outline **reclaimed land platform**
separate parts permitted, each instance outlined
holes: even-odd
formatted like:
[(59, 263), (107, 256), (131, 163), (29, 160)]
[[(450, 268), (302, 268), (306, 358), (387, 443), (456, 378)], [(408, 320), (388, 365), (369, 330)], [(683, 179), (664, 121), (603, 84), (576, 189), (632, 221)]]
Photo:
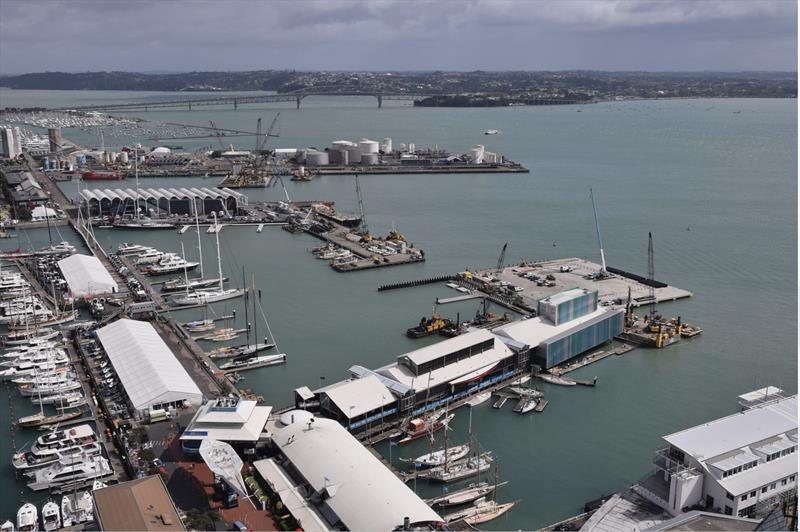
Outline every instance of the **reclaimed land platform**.
[[(599, 301), (617, 305), (625, 305), (630, 288), (633, 307), (649, 304), (649, 293), (650, 287), (634, 279), (613, 273), (602, 279), (593, 279), (588, 276), (596, 273), (601, 269), (600, 265), (587, 260), (573, 257), (569, 258), (543, 261), (505, 268), (495, 277), (524, 289), (517, 294), (526, 305), (536, 309), (536, 302), (552, 294), (576, 287), (599, 292)], [(663, 287), (653, 289), (657, 303), (672, 301), (693, 296), (691, 292), (663, 283)], [(549, 275), (553, 277), (555, 286), (538, 286), (535, 281), (518, 276), (519, 272), (529, 272), (543, 278)], [(485, 275), (494, 271), (485, 270), (477, 273)]]

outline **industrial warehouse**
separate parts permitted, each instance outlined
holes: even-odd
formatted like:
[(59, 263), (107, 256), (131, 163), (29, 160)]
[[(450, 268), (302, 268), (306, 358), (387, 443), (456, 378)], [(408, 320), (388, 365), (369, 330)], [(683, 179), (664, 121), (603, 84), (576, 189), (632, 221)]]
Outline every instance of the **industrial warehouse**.
[(206, 215), (212, 212), (236, 213), (239, 207), (247, 204), (248, 200), (247, 196), (226, 188), (217, 189), (201, 188), (168, 188), (141, 188), (137, 191), (133, 189), (100, 189), (84, 190), (80, 192), (82, 205), (84, 205), (91, 216), (117, 216), (125, 214), (135, 214), (137, 203), (143, 203), (139, 208), (162, 215), (192, 215), (197, 214)]

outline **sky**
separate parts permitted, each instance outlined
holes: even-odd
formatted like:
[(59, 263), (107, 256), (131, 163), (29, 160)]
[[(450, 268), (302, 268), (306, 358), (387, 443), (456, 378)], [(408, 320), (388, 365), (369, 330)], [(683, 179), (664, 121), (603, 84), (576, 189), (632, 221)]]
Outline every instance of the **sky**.
[(305, 70), (632, 70), (655, 71), (684, 70), (797, 70), (797, 2), (789, 0), (387, 0), (358, 2), (339, 0), (0, 0), (0, 74), (51, 71), (168, 71), (288, 69)]

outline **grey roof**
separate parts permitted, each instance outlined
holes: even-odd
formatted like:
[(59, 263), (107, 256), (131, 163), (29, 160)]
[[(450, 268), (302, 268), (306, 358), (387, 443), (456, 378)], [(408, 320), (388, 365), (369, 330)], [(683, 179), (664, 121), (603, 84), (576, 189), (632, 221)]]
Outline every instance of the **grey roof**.
[(743, 412), (728, 416), (678, 432), (663, 437), (666, 442), (692, 456), (699, 461), (704, 461), (720, 455), (793, 430), (798, 429), (798, 413), (797, 395), (756, 406)]
[(442, 522), (442, 518), (396, 476), (340, 424), (333, 420), (313, 417), (313, 422), (297, 422), (276, 431), (274, 441), (314, 492), (321, 494), (325, 500), (321, 506), (327, 519), (331, 512), (348, 530), (392, 530), (403, 525), (404, 518), (408, 517), (412, 524), (418, 523), (422, 524)]
[(374, 371), (359, 365), (354, 365), (348, 371), (357, 378), (362, 378), (369, 375), (373, 375), (379, 378), (383, 384), (399, 397), (403, 397), (413, 392), (413, 388), (389, 378)]
[(129, 398), (137, 410), (147, 409), (155, 405), (184, 400), (197, 405), (202, 402), (202, 393), (172, 352), (150, 323), (127, 319), (121, 319), (97, 330), (97, 336), (104, 348)]

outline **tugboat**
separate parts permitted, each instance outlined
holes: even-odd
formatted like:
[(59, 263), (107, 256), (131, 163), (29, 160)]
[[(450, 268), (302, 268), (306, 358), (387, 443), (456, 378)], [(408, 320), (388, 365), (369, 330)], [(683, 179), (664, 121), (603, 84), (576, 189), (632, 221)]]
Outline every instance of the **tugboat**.
[(422, 338), (442, 331), (453, 326), (452, 321), (446, 318), (443, 318), (434, 312), (433, 313), (430, 319), (423, 317), (417, 326), (407, 329), (406, 334), (409, 338)]

